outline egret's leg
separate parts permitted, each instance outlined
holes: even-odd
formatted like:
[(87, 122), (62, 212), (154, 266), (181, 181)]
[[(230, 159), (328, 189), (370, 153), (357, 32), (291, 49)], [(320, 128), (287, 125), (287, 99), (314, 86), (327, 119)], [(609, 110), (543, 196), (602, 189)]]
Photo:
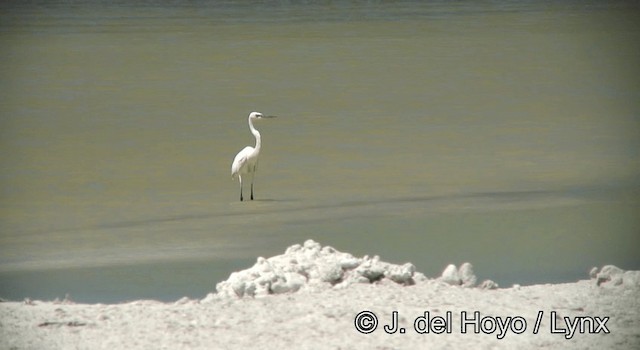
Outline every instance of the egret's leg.
[(253, 171), (250, 176), (251, 176), (251, 200), (254, 200), (253, 189), (254, 180), (255, 174)]
[(240, 192), (240, 201), (243, 201), (243, 197), (242, 184), (242, 176), (239, 175)]

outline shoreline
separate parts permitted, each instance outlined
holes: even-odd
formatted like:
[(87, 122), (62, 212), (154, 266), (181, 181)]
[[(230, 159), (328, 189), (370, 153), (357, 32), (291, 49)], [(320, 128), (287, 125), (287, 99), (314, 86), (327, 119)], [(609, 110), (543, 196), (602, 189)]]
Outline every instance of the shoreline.
[[(69, 300), (0, 302), (0, 343), (3, 348), (29, 349), (102, 348), (240, 349), (313, 348), (331, 349), (348, 348), (459, 348), (465, 346), (476, 348), (595, 348), (632, 349), (640, 346), (640, 271), (623, 271), (613, 266), (592, 270), (591, 279), (571, 283), (516, 286), (501, 288), (475, 280), (471, 264), (449, 265), (440, 277), (430, 279), (415, 270), (410, 263), (399, 265), (386, 263), (376, 256), (359, 258), (307, 240), (304, 245), (291, 246), (284, 254), (265, 259), (260, 257), (252, 268), (232, 274), (227, 281), (218, 282), (217, 291), (200, 300), (184, 298), (171, 303), (143, 300), (114, 304), (77, 304)], [(308, 275), (306, 279), (297, 278), (293, 271)]]

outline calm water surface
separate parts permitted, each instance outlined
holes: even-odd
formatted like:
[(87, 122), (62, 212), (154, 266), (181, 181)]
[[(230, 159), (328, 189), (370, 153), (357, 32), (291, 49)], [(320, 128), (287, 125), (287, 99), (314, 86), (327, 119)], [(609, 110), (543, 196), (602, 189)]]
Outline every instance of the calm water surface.
[[(174, 300), (182, 296), (202, 297), (233, 271), (253, 265), (256, 257), (282, 253), (286, 247), (310, 238), (356, 255), (379, 254), (383, 260), (399, 263), (410, 261), (429, 276), (437, 276), (448, 263), (472, 262), (480, 278), (490, 278), (502, 285), (568, 281), (586, 278), (589, 267), (612, 263), (627, 269), (640, 269), (640, 20), (640, 9), (624, 2), (551, 4), (509, 1), (478, 5), (473, 2), (420, 2), (314, 5), (243, 3), (146, 2), (144, 6), (113, 5), (97, 2), (10, 2), (0, 5), (0, 250), (0, 296), (13, 299), (63, 297), (67, 292), (76, 301), (105, 302), (147, 298)], [(254, 142), (245, 120), (252, 109), (280, 116), (258, 124), (264, 142), (256, 184), (257, 201), (240, 203), (237, 184), (230, 179), (230, 164), (237, 151)]]

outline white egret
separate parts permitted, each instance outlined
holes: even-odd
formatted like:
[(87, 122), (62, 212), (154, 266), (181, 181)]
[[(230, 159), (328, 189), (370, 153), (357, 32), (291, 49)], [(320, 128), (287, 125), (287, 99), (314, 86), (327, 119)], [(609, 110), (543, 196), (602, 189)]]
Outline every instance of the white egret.
[(234, 179), (238, 176), (240, 187), (240, 201), (243, 201), (243, 176), (247, 175), (250, 177), (251, 185), (251, 200), (254, 200), (253, 187), (253, 182), (257, 166), (258, 159), (261, 148), (261, 136), (259, 131), (254, 127), (253, 122), (260, 119), (267, 118), (275, 118), (275, 116), (266, 116), (258, 112), (251, 112), (248, 117), (248, 122), (250, 130), (256, 139), (256, 143), (255, 147), (248, 146), (241, 150), (234, 158), (231, 169), (232, 178)]

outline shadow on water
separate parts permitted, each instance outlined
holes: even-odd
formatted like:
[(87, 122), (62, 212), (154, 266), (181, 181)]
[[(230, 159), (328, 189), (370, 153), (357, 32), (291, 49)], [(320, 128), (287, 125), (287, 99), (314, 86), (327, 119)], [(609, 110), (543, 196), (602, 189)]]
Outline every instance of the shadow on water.
[[(602, 196), (605, 190), (592, 188), (573, 188), (575, 189), (552, 190), (498, 191), (476, 192), (439, 195), (389, 197), (355, 200), (342, 200), (318, 202), (295, 198), (285, 198), (281, 199), (271, 198), (259, 199), (251, 201), (232, 203), (225, 209), (215, 212), (191, 213), (137, 220), (129, 220), (103, 223), (98, 225), (63, 228), (46, 232), (57, 233), (106, 229), (122, 229), (177, 222), (191, 222), (199, 220), (209, 220), (214, 218), (251, 216), (258, 214), (264, 215), (301, 213), (313, 211), (352, 209), (357, 210), (351, 214), (357, 217), (358, 213), (367, 216), (367, 213), (356, 211), (361, 209), (379, 208), (393, 213), (394, 209), (400, 209), (406, 205), (423, 206), (429, 206), (437, 211), (440, 205), (453, 204), (453, 210), (468, 210), (472, 207), (487, 210), (493, 210), (497, 206), (517, 209), (521, 205), (554, 205), (554, 200), (583, 200)], [(240, 208), (244, 206), (246, 210)]]

